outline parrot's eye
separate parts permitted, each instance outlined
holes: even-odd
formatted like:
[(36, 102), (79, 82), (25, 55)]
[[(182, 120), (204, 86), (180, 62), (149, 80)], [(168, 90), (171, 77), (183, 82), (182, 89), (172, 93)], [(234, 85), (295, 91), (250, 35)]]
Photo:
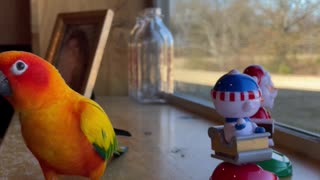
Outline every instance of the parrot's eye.
[(15, 62), (11, 68), (12, 73), (16, 75), (20, 75), (25, 72), (28, 67), (28, 65), (24, 62), (21, 60), (19, 60)]

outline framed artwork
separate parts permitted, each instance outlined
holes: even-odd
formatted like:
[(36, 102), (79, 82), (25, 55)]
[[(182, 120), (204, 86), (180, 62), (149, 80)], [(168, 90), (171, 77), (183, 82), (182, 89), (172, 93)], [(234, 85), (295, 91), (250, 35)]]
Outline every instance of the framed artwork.
[(86, 96), (86, 97), (90, 97), (92, 93), (102, 59), (103, 54), (111, 26), (114, 13), (112, 10), (98, 10), (96, 11), (90, 11), (66, 13), (58, 14), (47, 52), (46, 55), (46, 59), (56, 67), (68, 85), (77, 92)]

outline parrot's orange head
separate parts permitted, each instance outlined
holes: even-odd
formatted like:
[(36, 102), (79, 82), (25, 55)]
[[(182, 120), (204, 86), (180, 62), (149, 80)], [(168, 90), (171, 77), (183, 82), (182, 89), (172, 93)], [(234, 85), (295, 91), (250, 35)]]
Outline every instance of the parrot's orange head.
[(55, 67), (43, 59), (31, 53), (16, 51), (10, 51), (6, 52), (0, 53), (0, 94), (9, 100), (15, 108), (17, 110), (31, 109), (38, 108), (53, 100), (58, 97), (57, 95), (67, 86)]

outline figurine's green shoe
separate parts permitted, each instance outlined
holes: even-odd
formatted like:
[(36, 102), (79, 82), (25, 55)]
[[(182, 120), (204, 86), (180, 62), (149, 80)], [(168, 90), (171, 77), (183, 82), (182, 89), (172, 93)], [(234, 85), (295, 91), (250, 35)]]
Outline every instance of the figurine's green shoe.
[(292, 175), (292, 165), (289, 159), (284, 155), (279, 152), (273, 150), (272, 157), (270, 160), (263, 161), (256, 164), (258, 165), (265, 170), (266, 170), (275, 174), (280, 178), (283, 177), (287, 177)]

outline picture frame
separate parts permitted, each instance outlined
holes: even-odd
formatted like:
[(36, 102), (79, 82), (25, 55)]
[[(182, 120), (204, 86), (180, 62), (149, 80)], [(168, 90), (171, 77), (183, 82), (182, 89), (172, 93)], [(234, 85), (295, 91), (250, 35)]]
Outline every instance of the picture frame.
[(63, 13), (58, 14), (56, 20), (46, 55), (46, 60), (55, 66), (70, 87), (79, 93), (87, 97), (91, 97), (96, 80), (106, 44), (111, 27), (114, 14), (112, 10), (108, 9), (109, 10), (101, 10)]

